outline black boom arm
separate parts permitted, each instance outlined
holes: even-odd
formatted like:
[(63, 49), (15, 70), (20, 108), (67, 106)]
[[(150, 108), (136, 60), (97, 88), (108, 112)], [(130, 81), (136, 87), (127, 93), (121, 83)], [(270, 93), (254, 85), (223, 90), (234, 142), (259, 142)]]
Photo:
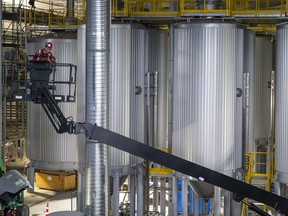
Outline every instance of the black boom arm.
[[(237, 201), (241, 201), (245, 198), (249, 198), (270, 206), (275, 209), (281, 214), (288, 215), (288, 199), (264, 190), (215, 171), (191, 162), (149, 146), (111, 131), (95, 125), (88, 124), (76, 123), (75, 128), (75, 133), (86, 133), (86, 136), (92, 139), (124, 151), (129, 153), (156, 163), (195, 178), (197, 179), (225, 189), (234, 193), (234, 199)], [(263, 216), (267, 216), (268, 214), (262, 211), (252, 204), (243, 202), (245, 204), (252, 210)]]
[(248, 198), (270, 206), (276, 209), (280, 214), (288, 215), (288, 199), (266, 191), (218, 172), (199, 165), (162, 151), (149, 146), (111, 131), (95, 125), (84, 123), (77, 123), (67, 120), (56, 102), (46, 86), (38, 86), (36, 99), (37, 98), (41, 104), (55, 129), (59, 133), (66, 133), (74, 134), (85, 133), (88, 138), (108, 145), (145, 159), (192, 177), (219, 187), (234, 193), (234, 199), (237, 201), (241, 201), (245, 204), (252, 210), (263, 216), (267, 216), (268, 214), (264, 212), (253, 204), (244, 202), (244, 198)]

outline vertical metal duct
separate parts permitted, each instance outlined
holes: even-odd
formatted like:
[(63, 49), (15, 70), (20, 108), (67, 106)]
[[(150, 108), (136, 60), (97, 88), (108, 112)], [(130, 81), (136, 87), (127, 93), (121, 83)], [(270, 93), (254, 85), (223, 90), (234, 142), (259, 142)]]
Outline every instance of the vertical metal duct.
[[(86, 64), (86, 121), (92, 124), (97, 123), (100, 127), (108, 128), (108, 114), (109, 106), (108, 101), (109, 90), (109, 64), (110, 46), (109, 42), (110, 38), (110, 0), (91, 0), (86, 3), (87, 18), (86, 27), (86, 57), (87, 55)], [(100, 216), (109, 215), (109, 172), (108, 168), (109, 164), (109, 153), (108, 146), (102, 143), (98, 143), (97, 141), (87, 140), (86, 143), (86, 175), (85, 214), (88, 215), (102, 215)]]

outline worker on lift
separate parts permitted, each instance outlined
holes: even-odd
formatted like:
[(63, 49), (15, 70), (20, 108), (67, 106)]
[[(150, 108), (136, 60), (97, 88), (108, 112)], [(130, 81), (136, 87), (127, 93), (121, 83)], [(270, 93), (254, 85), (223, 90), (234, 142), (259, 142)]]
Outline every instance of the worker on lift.
[(55, 63), (56, 59), (55, 58), (51, 52), (53, 48), (53, 44), (50, 42), (46, 42), (45, 44), (45, 48), (42, 49), (37, 51), (36, 52), (32, 60), (35, 61), (49, 61), (53, 63)]

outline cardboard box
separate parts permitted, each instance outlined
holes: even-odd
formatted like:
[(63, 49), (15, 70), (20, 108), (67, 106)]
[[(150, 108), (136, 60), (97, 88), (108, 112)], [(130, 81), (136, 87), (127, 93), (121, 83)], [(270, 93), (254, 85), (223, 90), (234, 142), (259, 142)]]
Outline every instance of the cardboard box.
[(58, 171), (60, 172), (54, 171), (38, 171), (40, 172), (35, 172), (35, 186), (44, 189), (46, 189), (58, 191), (63, 191), (72, 189), (76, 188), (76, 173), (74, 172), (68, 172)]

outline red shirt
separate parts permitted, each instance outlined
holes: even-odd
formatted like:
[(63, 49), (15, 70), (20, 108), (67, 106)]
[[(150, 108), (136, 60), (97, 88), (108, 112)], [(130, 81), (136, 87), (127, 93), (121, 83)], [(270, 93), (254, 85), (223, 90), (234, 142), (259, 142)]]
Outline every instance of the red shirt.
[(55, 62), (55, 58), (51, 52), (45, 53), (43, 50), (46, 48), (39, 50), (35, 53), (35, 54), (32, 60), (37, 61), (51, 61), (53, 63)]

